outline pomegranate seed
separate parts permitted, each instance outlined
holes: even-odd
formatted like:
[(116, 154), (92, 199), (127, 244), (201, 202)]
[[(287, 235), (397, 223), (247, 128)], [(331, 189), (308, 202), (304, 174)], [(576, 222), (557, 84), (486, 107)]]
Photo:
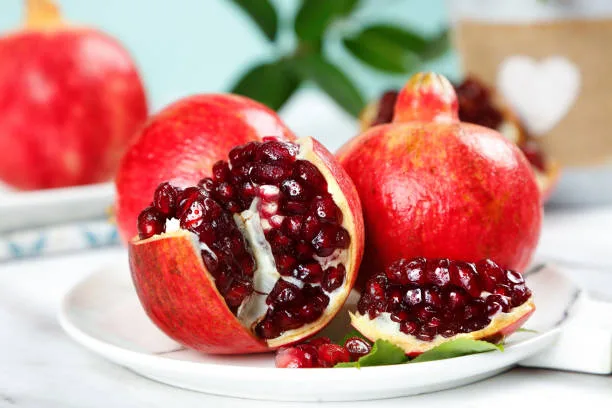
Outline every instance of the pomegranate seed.
[(308, 204), (303, 202), (297, 201), (291, 201), (283, 199), (280, 203), (280, 209), (285, 213), (289, 215), (301, 215), (306, 213), (308, 208)]
[(166, 182), (159, 185), (156, 190), (154, 194), (153, 204), (161, 213), (167, 217), (173, 217), (176, 211), (177, 197), (177, 193), (174, 187)]
[(208, 193), (212, 193), (215, 189), (215, 183), (213, 179), (209, 177), (208, 177), (201, 179), (198, 183), (198, 187), (202, 190)]
[(476, 269), (480, 272), (479, 274), (483, 283), (484, 289), (492, 293), (497, 283), (504, 283), (506, 279), (504, 270), (498, 266), (494, 261), (486, 259), (488, 260), (479, 261), (476, 265)]
[(418, 288), (411, 288), (413, 289), (408, 289), (405, 294), (404, 299), (405, 304), (409, 306), (415, 306), (421, 303), (423, 299), (422, 289)]
[(444, 299), (445, 304), (447, 304), (450, 310), (455, 311), (463, 308), (467, 301), (467, 296), (463, 290), (459, 288), (450, 288), (445, 292)]
[(280, 165), (261, 163), (255, 163), (252, 167), (249, 173), (250, 180), (254, 183), (261, 184), (268, 184), (277, 185), (291, 174), (291, 169)]
[(228, 305), (233, 308), (237, 308), (245, 299), (253, 293), (253, 289), (252, 282), (241, 279), (235, 279), (232, 283), (228, 291), (223, 295)]
[(512, 291), (508, 286), (501, 284), (497, 284), (499, 285), (496, 285), (494, 290), (493, 291), (494, 294), (496, 294), (504, 296), (511, 296)]
[(397, 323), (401, 323), (401, 322), (406, 320), (410, 317), (409, 316), (408, 312), (401, 310), (402, 311), (398, 311), (391, 314), (390, 317), (391, 320)]
[(342, 223), (342, 214), (340, 210), (333, 200), (331, 196), (317, 196), (313, 201), (311, 205), (311, 210), (313, 214), (317, 216), (320, 220), (331, 223), (338, 224)]
[(180, 224), (181, 228), (185, 229), (194, 230), (201, 225), (204, 214), (204, 210), (203, 203), (198, 200), (194, 200), (191, 204), (187, 211), (183, 213), (180, 219)]
[(281, 275), (287, 276), (291, 276), (292, 271), (297, 265), (297, 260), (293, 256), (285, 254), (279, 254), (275, 256), (275, 261), (276, 267), (278, 271)]
[(352, 337), (347, 339), (344, 345), (345, 349), (350, 353), (351, 360), (356, 361), (361, 357), (368, 354), (371, 350), (371, 346), (368, 342), (361, 338), (357, 337)]
[(471, 297), (479, 297), (482, 291), (474, 264), (463, 262), (454, 262), (449, 268), (452, 284), (461, 288), (468, 292)]
[(520, 284), (524, 284), (524, 280), (521, 274), (512, 270), (507, 270), (506, 273), (506, 278), (507, 282), (513, 285)]
[(157, 208), (153, 207), (148, 207), (139, 214), (137, 223), (139, 235), (140, 239), (146, 239), (151, 237), (154, 235), (160, 234), (165, 231), (165, 218)]
[(333, 253), (336, 248), (335, 239), (337, 228), (333, 226), (328, 224), (324, 224), (319, 231), (311, 241), (313, 247), (315, 251), (318, 256), (323, 257), (329, 256)]
[(443, 305), (439, 289), (433, 285), (433, 287), (427, 288), (423, 290), (423, 298), (426, 304), (433, 306), (440, 309)]
[(301, 227), (301, 235), (303, 239), (309, 241), (315, 238), (315, 237), (321, 228), (322, 224), (316, 217), (312, 216), (307, 216), (304, 220)]
[(299, 264), (292, 272), (293, 277), (297, 278), (304, 282), (313, 283), (317, 283), (321, 282), (323, 272), (320, 264), (315, 262), (309, 262), (311, 263)]
[(449, 267), (450, 263), (448, 259), (442, 259), (438, 260), (427, 262), (427, 278), (429, 283), (442, 287), (446, 285), (450, 282), (450, 276)]
[(238, 167), (248, 162), (252, 161), (255, 155), (255, 151), (260, 144), (261, 143), (255, 142), (250, 142), (244, 145), (235, 147), (230, 151), (228, 156), (233, 168)]
[(326, 269), (323, 276), (321, 285), (323, 289), (327, 292), (332, 292), (342, 286), (344, 282), (345, 276), (346, 271), (344, 265), (340, 264), (336, 267), (330, 267)]
[(277, 352), (275, 359), (275, 365), (279, 368), (309, 368), (316, 367), (317, 365), (316, 357), (309, 352), (297, 347), (280, 348)]
[(288, 236), (294, 239), (299, 239), (301, 234), (302, 216), (289, 216), (284, 218), (281, 227), (282, 232)]
[(318, 353), (318, 358), (319, 364), (323, 367), (333, 367), (337, 364), (341, 362), (348, 362), (351, 360), (351, 356), (347, 349), (342, 346), (335, 344), (329, 343), (331, 344), (325, 344), (319, 345), (317, 349)]
[(218, 184), (216, 189), (217, 197), (221, 200), (225, 202), (229, 201), (230, 200), (235, 196), (235, 192), (234, 187), (230, 184), (226, 182), (220, 182), (222, 183)]
[(308, 191), (297, 181), (293, 179), (287, 179), (282, 182), (280, 186), (280, 190), (285, 196), (289, 201), (306, 201), (309, 197)]
[(230, 175), (230, 171), (228, 163), (222, 160), (220, 160), (213, 165), (212, 171), (213, 175), (213, 179), (217, 182), (223, 182), (229, 180)]
[(350, 237), (348, 231), (342, 227), (339, 227), (336, 232), (335, 243), (335, 247), (339, 249), (347, 249), (350, 244)]
[(400, 322), (400, 331), (406, 334), (412, 334), (416, 332), (419, 327), (419, 324), (414, 321), (408, 320)]
[(310, 245), (304, 242), (298, 242), (295, 247), (295, 253), (298, 260), (302, 261), (306, 261), (312, 259), (313, 254), (314, 256), (314, 251)]
[(296, 145), (278, 141), (269, 141), (259, 145), (255, 152), (255, 160), (264, 162), (265, 163), (282, 162), (289, 163), (294, 161), (298, 151), (298, 149)]
[(278, 337), (280, 334), (280, 329), (276, 325), (271, 319), (266, 318), (256, 325), (255, 332), (258, 337), (265, 339), (270, 339)]
[(386, 295), (387, 303), (388, 301), (388, 306), (392, 309), (399, 307), (402, 301), (404, 293), (403, 295), (402, 291), (398, 288), (392, 288), (387, 291)]
[(279, 279), (272, 290), (266, 298), (266, 304), (276, 307), (286, 307), (304, 302), (299, 288), (295, 285), (282, 279)]
[(301, 160), (296, 160), (293, 172), (293, 177), (309, 186), (317, 191), (325, 191), (327, 188), (327, 183), (324, 177), (315, 165), (307, 161)]

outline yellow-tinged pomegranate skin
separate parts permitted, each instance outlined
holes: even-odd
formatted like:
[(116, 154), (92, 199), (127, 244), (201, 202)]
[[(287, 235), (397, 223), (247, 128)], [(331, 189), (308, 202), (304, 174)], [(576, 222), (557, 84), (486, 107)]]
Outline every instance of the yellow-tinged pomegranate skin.
[[(444, 77), (434, 74), (419, 74), (408, 83), (398, 98), (393, 123), (373, 127), (351, 140), (338, 151), (337, 156), (357, 187), (364, 211), (366, 246), (360, 277), (363, 282), (374, 271), (383, 269), (396, 259), (416, 257), (461, 259), (471, 261), (488, 258), (509, 269), (524, 271), (531, 259), (540, 235), (542, 212), (541, 198), (531, 166), (517, 147), (494, 130), (458, 121), (456, 98), (453, 88)], [(443, 111), (432, 114), (432, 107)]]

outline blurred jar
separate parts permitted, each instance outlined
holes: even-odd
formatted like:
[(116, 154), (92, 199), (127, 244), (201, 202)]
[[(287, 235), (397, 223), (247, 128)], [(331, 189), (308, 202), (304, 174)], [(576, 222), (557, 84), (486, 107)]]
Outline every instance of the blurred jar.
[(595, 204), (612, 203), (612, 0), (449, 0), (449, 7), (454, 29), (454, 40), (460, 55), (464, 73), (474, 75), (490, 85), (496, 86), (500, 93), (522, 118), (531, 135), (537, 137), (545, 153), (556, 159), (563, 167), (563, 175), (551, 199), (554, 204)]

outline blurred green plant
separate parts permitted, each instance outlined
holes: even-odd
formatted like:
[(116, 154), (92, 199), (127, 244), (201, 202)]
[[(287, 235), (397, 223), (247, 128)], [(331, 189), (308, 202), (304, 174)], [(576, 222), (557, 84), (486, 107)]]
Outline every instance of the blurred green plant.
[[(231, 0), (247, 14), (276, 48), (278, 57), (271, 61), (260, 63), (250, 68), (234, 85), (231, 92), (247, 96), (263, 103), (276, 111), (283, 106), (304, 81), (310, 80), (350, 114), (357, 116), (366, 103), (356, 85), (337, 64), (333, 63), (326, 54), (324, 45), (332, 33), (334, 25), (348, 27), (359, 25), (352, 21), (361, 0), (302, 0), (292, 25), (297, 40), (294, 50), (283, 52), (278, 44), (279, 30), (279, 16), (270, 0)], [(408, 74), (417, 70), (423, 63), (436, 58), (445, 53), (449, 45), (447, 30), (429, 39), (407, 28), (383, 23), (358, 28), (348, 33), (340, 33), (340, 39), (345, 49), (362, 63), (379, 71), (391, 74)]]

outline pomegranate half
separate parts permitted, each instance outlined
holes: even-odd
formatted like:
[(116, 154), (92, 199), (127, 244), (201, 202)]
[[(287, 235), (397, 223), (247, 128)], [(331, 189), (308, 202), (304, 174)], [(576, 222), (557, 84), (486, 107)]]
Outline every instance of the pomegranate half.
[(187, 97), (172, 104), (153, 116), (141, 130), (121, 161), (115, 182), (117, 199), (115, 211), (120, 233), (125, 242), (137, 234), (136, 225), (138, 214), (149, 202), (156, 188), (161, 182), (168, 181), (175, 186), (184, 187), (196, 184), (200, 179), (209, 176), (214, 163), (224, 158), (229, 150), (234, 146), (261, 139), (265, 136), (273, 136), (286, 140), (295, 140), (294, 135), (283, 123), (276, 113), (265, 106), (248, 98), (230, 94), (206, 94)]
[(369, 340), (385, 339), (400, 347), (410, 356), (415, 356), (444, 342), (458, 338), (465, 338), (498, 342), (522, 326), (535, 310), (531, 292), (526, 286), (521, 274), (511, 270), (504, 270), (490, 260), (484, 260), (474, 263), (436, 259), (415, 258), (411, 260), (399, 259), (386, 269), (372, 276), (367, 283), (358, 304), (356, 313), (351, 313), (351, 324)]
[(336, 155), (357, 187), (363, 208), (366, 231), (366, 244), (360, 279), (365, 279), (375, 271), (383, 270), (397, 259), (417, 257), (462, 259), (471, 262), (489, 258), (508, 269), (523, 271), (530, 261), (540, 235), (542, 211), (540, 196), (531, 166), (517, 147), (492, 129), (459, 121), (457, 99), (452, 85), (442, 76), (432, 73), (422, 73), (414, 76), (398, 95), (392, 123), (373, 127), (344, 145)]
[(349, 177), (328, 151), (311, 137), (289, 142), (265, 137), (263, 142), (252, 142), (233, 148), (229, 154), (229, 161), (219, 161), (212, 167), (212, 178), (206, 177), (197, 184), (183, 189), (163, 182), (152, 196), (152, 205), (143, 210), (138, 217), (139, 236), (129, 242), (129, 258), (133, 280), (143, 307), (155, 324), (168, 335), (185, 346), (207, 353), (227, 354), (261, 352), (299, 341), (315, 334), (328, 323), (344, 303), (355, 281), (363, 250), (363, 220), (358, 195)]
[(96, 29), (71, 25), (62, 20), (58, 9), (51, 0), (26, 0), (26, 24), (24, 28), (4, 35), (0, 39), (0, 180), (18, 189), (31, 190), (90, 184), (109, 180), (115, 175), (121, 156), (147, 118), (147, 104), (143, 83), (130, 55), (117, 40)]

